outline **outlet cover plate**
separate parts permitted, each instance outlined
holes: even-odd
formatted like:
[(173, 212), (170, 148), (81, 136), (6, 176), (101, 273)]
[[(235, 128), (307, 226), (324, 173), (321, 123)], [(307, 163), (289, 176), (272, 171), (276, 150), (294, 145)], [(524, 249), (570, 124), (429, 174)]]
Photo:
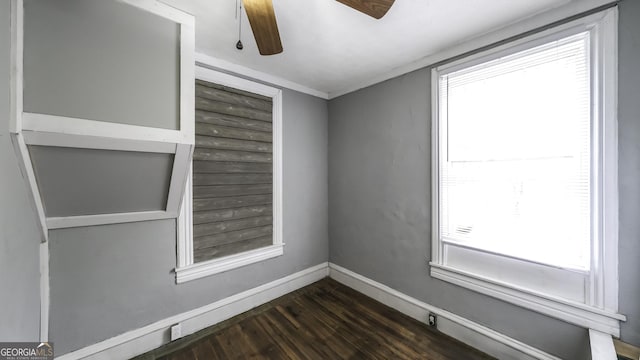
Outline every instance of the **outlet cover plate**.
[(171, 341), (173, 341), (179, 339), (181, 336), (182, 338), (181, 329), (181, 324), (177, 324), (171, 327)]

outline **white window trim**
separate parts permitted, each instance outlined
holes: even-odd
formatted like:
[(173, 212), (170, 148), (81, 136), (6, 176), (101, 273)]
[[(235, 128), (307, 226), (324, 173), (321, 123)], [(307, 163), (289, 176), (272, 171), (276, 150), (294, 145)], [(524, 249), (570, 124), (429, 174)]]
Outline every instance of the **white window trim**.
[[(620, 322), (627, 319), (618, 313), (618, 231), (617, 144), (617, 6), (610, 9), (543, 31), (531, 36), (432, 69), (432, 255), (430, 266), (431, 276), (523, 307), (580, 326), (597, 330), (618, 337), (620, 333)], [(465, 67), (548, 42), (550, 37), (559, 38), (590, 30), (593, 44), (591, 48), (593, 80), (592, 89), (594, 100), (592, 109), (596, 122), (594, 137), (599, 140), (595, 150), (602, 154), (595, 173), (608, 175), (596, 177), (594, 186), (601, 190), (594, 200), (596, 208), (602, 209), (599, 213), (601, 228), (596, 230), (599, 234), (598, 238), (607, 240), (592, 246), (592, 271), (587, 287), (588, 301), (591, 305), (559, 298), (460, 270), (447, 265), (444, 254), (445, 248), (440, 236), (439, 216), (439, 89), (438, 82), (440, 73), (458, 68)]]
[(189, 170), (181, 208), (177, 223), (177, 266), (175, 270), (177, 283), (182, 283), (245, 266), (283, 255), (284, 251), (282, 219), (282, 92), (283, 90), (223, 73), (201, 66), (196, 66), (196, 78), (203, 80), (273, 98), (272, 122), (273, 133), (273, 244), (270, 246), (194, 264), (193, 253), (192, 192), (192, 172)]
[[(24, 112), (23, 103), (24, 1), (20, 0), (11, 0), (11, 7), (11, 104), (10, 131), (15, 150), (20, 160), (20, 167), (29, 186), (31, 198), (38, 216), (43, 242), (48, 241), (48, 230), (52, 229), (164, 219), (177, 217), (182, 199), (182, 194), (194, 143), (193, 104), (195, 93), (193, 81), (195, 65), (195, 18), (191, 15), (155, 0), (120, 0), (127, 4), (177, 23), (180, 27), (180, 99), (179, 130), (173, 130), (50, 115)], [(167, 203), (165, 209), (157, 211), (134, 212), (107, 214), (60, 217), (47, 217), (44, 208), (37, 184), (27, 145), (33, 145), (174, 154), (174, 159)]]

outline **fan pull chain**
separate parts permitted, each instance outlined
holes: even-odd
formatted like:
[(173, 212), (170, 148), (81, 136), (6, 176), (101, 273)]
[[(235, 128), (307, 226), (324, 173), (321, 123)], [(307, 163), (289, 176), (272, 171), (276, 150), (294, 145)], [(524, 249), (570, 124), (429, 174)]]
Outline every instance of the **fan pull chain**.
[(236, 48), (239, 50), (243, 50), (243, 45), (241, 41), (241, 31), (242, 19), (242, 15), (241, 10), (242, 12), (242, 5), (241, 0), (236, 0), (236, 19), (238, 19), (239, 26), (238, 27), (238, 32), (239, 32), (238, 36), (238, 40), (236, 44)]

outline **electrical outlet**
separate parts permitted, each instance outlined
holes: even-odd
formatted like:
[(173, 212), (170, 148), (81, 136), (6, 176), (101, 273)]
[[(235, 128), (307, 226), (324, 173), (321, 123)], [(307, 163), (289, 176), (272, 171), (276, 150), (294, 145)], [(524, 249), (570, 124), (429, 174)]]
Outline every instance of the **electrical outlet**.
[(431, 327), (437, 327), (437, 317), (435, 314), (431, 313), (429, 313), (428, 316), (428, 325)]
[(171, 341), (173, 341), (181, 337), (182, 337), (181, 328), (181, 324), (177, 324), (171, 327), (171, 331), (170, 338), (171, 336)]

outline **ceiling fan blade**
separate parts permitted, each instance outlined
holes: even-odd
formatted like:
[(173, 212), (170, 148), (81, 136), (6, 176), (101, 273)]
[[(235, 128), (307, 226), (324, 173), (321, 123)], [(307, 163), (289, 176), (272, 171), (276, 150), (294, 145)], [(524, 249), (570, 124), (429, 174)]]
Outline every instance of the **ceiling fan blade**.
[(382, 18), (388, 11), (394, 3), (395, 0), (337, 0), (337, 1), (354, 9), (377, 19)]
[(272, 0), (242, 0), (260, 53), (262, 55), (271, 55), (281, 53), (283, 50), (277, 25)]

